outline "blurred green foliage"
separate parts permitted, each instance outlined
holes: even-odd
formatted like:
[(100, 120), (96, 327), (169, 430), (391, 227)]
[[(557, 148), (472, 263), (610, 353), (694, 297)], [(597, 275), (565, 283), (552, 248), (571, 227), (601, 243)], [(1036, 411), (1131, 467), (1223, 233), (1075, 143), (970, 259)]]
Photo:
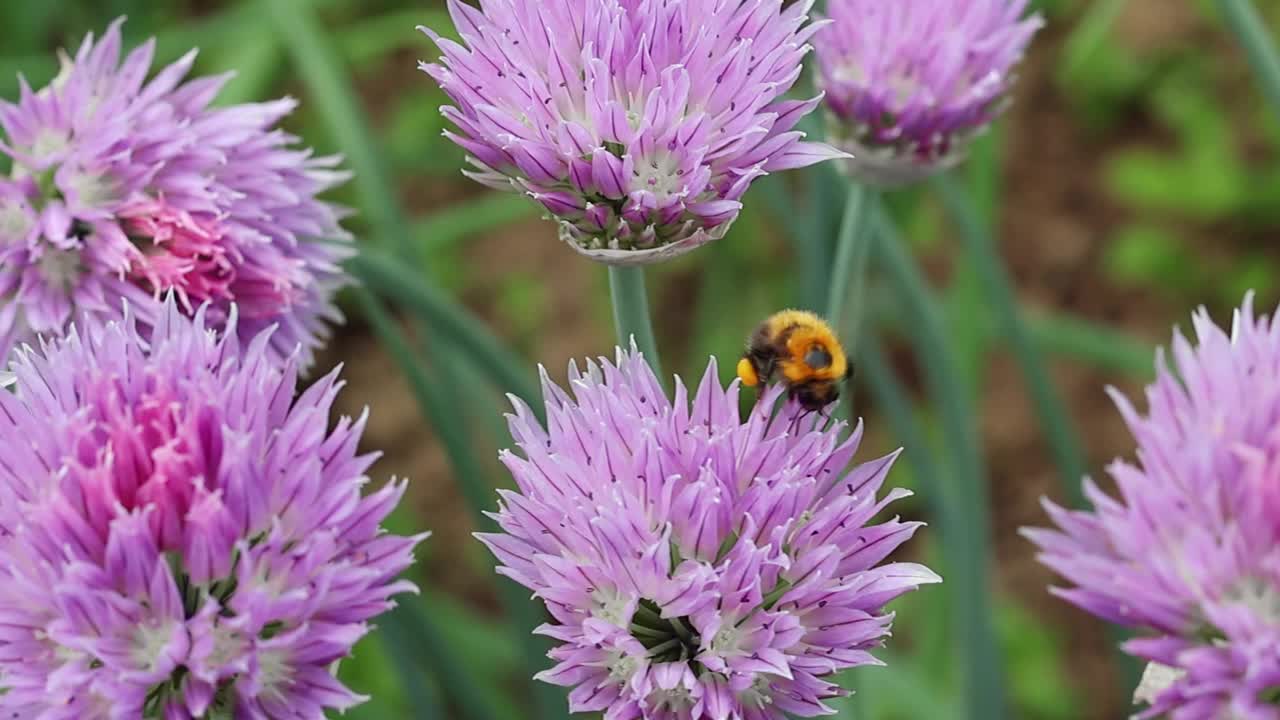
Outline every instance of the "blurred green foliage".
[[(1184, 302), (1232, 305), (1250, 288), (1272, 298), (1278, 289), (1271, 235), (1280, 221), (1280, 123), (1252, 87), (1253, 81), (1228, 37), (1214, 37), (1217, 47), (1178, 42), (1141, 51), (1118, 42), (1116, 25), (1130, 0), (1099, 0), (1090, 5), (1065, 44), (1056, 79), (1094, 130), (1143, 131), (1141, 138), (1105, 158), (1100, 180), (1129, 217), (1109, 236), (1104, 266), (1116, 281), (1135, 287), (1152, 288)], [(1248, 247), (1225, 249), (1197, 241), (1230, 228), (1256, 239)], [(1201, 1), (1196, 7), (1207, 28), (1219, 21), (1210, 3)], [(1258, 4), (1274, 29), (1280, 19), (1280, 5)]]

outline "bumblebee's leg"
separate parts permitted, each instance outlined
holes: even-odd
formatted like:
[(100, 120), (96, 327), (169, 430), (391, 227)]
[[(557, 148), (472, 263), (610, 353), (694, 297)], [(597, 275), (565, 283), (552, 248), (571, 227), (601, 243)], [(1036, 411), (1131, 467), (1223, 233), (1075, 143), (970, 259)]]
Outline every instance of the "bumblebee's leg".
[(777, 365), (777, 359), (775, 355), (771, 353), (753, 352), (749, 352), (749, 357), (754, 368), (758, 376), (761, 385), (771, 382)]
[[(794, 433), (798, 431), (800, 424), (803, 420), (811, 411), (806, 409), (794, 415), (789, 425), (789, 432)], [(795, 402), (797, 398), (798, 391), (796, 387), (792, 387), (788, 392), (788, 403)]]
[(814, 413), (814, 410), (805, 409), (794, 417), (790, 428), (793, 433), (798, 433), (803, 423), (808, 417)]

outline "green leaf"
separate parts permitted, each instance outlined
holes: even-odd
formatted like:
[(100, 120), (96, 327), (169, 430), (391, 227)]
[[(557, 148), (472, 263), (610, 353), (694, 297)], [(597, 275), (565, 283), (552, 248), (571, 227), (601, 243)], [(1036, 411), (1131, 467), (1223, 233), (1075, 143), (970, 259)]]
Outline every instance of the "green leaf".
[(873, 686), (877, 690), (861, 712), (850, 712), (850, 706), (857, 697), (832, 702), (841, 720), (959, 720), (965, 717), (957, 699), (945, 697), (939, 690), (936, 680), (923, 671), (912, 660), (881, 650), (878, 654), (885, 662), (885, 666), (857, 668), (843, 673), (836, 682), (846, 686), (856, 679), (859, 686)]
[(1008, 714), (1000, 651), (991, 617), (988, 559), (990, 555), (990, 503), (987, 472), (975, 430), (981, 421), (963, 380), (953, 348), (949, 345), (936, 300), (919, 267), (886, 211), (881, 206), (875, 224), (877, 239), (875, 253), (910, 321), (904, 326), (921, 363), (930, 396), (938, 404), (946, 452), (943, 462), (951, 469), (956, 487), (942, 525), (946, 539), (948, 583), (954, 593), (954, 626), (957, 630), (957, 641), (966, 651), (963, 667), (965, 708), (969, 720), (998, 720)]
[(1276, 116), (1280, 119), (1280, 54), (1277, 50), (1275, 33), (1268, 26), (1250, 0), (1218, 0), (1217, 4), (1229, 28), (1237, 38), (1256, 74), (1259, 86)]
[(1016, 290), (1000, 256), (995, 238), (961, 186), (952, 176), (943, 174), (934, 179), (933, 185), (954, 221), (966, 252), (966, 256), (1002, 337), (1012, 350), (1030, 395), (1042, 430), (1049, 444), (1066, 496), (1078, 507), (1082, 501), (1080, 482), (1086, 468), (1077, 433), (1059, 394), (1051, 379), (1039, 346), (1034, 340), (1020, 309)]
[(415, 29), (420, 25), (430, 27), (443, 36), (458, 39), (447, 12), (441, 10), (422, 7), (409, 10), (396, 11), (357, 21), (336, 36), (336, 48), (348, 62), (356, 66), (368, 64), (383, 58), (387, 53), (406, 47), (420, 48), (424, 46), (433, 47), (429, 54), (435, 56), (434, 48), (428, 39)]
[(1128, 0), (1098, 0), (1089, 4), (1086, 12), (1082, 18), (1075, 23), (1063, 47), (1061, 59), (1058, 66), (1059, 77), (1069, 83), (1079, 83), (1084, 75), (1090, 71), (1090, 63), (1105, 47), (1113, 27), (1123, 11)]
[[(1031, 330), (1038, 343), (1049, 353), (1084, 360), (1104, 369), (1122, 373), (1139, 380), (1146, 380), (1154, 377), (1154, 347), (1121, 331), (1067, 315), (1056, 314), (1052, 315), (1032, 315), (1029, 319)], [(1238, 296), (1232, 303), (1238, 302)]]
[(999, 628), (1008, 654), (1011, 692), (1016, 702), (1026, 715), (1044, 720), (1070, 720), (1081, 717), (1081, 705), (1073, 690), (1073, 679), (1068, 664), (1064, 662), (1065, 652), (1060, 638), (1056, 637), (1045, 623), (1018, 605), (1004, 602), (997, 616)]
[(274, 27), (293, 60), (293, 67), (309, 90), (309, 103), (315, 106), (324, 120), (334, 146), (343, 150), (349, 167), (354, 173), (359, 204), (380, 242), (405, 241), (403, 230), (405, 224), (394, 184), (385, 163), (380, 145), (375, 139), (332, 40), (321, 24), (311, 5), (303, 0), (261, 0)]
[(513, 393), (529, 402), (535, 413), (541, 413), (540, 393), (524, 360), (510, 353), (480, 320), (392, 258), (370, 250), (348, 261), (349, 270), (367, 286), (395, 300), (430, 325), (436, 333), (435, 338), (438, 342), (455, 344), (498, 389)]
[(1143, 224), (1130, 224), (1121, 228), (1106, 245), (1104, 261), (1106, 271), (1118, 281), (1133, 285), (1154, 286), (1170, 290), (1193, 290), (1201, 286), (1200, 265), (1178, 235), (1158, 226)]
[(512, 193), (486, 192), (474, 198), (452, 204), (415, 222), (412, 229), (412, 234), (424, 257), (430, 257), (467, 239), (518, 221), (535, 217), (541, 212), (538, 206), (528, 198)]

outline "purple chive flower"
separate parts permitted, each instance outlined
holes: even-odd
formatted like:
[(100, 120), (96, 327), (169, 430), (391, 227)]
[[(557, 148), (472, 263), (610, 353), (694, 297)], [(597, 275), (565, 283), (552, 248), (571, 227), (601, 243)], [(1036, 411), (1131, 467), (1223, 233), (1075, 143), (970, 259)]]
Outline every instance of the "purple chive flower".
[(1235, 315), (1230, 335), (1217, 327), (1203, 310), (1194, 317), (1197, 346), (1177, 333), (1173, 340), (1173, 369), (1158, 356), (1157, 379), (1146, 389), (1148, 412), (1143, 416), (1119, 392), (1111, 391), (1137, 442), (1136, 462), (1116, 461), (1108, 469), (1120, 492), (1114, 499), (1086, 480), (1086, 492), (1095, 509), (1076, 512), (1045, 502), (1057, 529), (1023, 531), (1041, 549), (1041, 560), (1075, 586), (1054, 593), (1106, 620), (1142, 630), (1142, 636), (1125, 644), (1125, 651), (1155, 664), (1138, 696), (1151, 704), (1142, 717), (1168, 717), (1174, 720), (1275, 720), (1280, 717), (1280, 481), (1280, 321), (1254, 315), (1251, 296)]
[(789, 402), (779, 406), (782, 388), (767, 389), (746, 421), (738, 416), (738, 383), (722, 388), (713, 359), (691, 402), (678, 379), (673, 403), (643, 358), (634, 348), (581, 373), (570, 365), (571, 397), (542, 375), (549, 431), (518, 400), (509, 424), (521, 453), (503, 452), (502, 459), (517, 481), (518, 492), (502, 491), (502, 508), (494, 515), (503, 533), (480, 536), (502, 563), (498, 571), (532, 590), (546, 605), (554, 621), (538, 630), (560, 642), (549, 654), (558, 663), (538, 678), (573, 689), (568, 698), (572, 712), (603, 711), (606, 720), (782, 720), (789, 714), (806, 717), (832, 713), (824, 701), (843, 694), (829, 676), (846, 668), (879, 663), (868, 651), (881, 646), (893, 619), (882, 606), (903, 593), (941, 579), (925, 567), (910, 563), (880, 563), (921, 525), (895, 519), (868, 524), (890, 502), (910, 494), (901, 489), (876, 497), (897, 454), (850, 467), (861, 436), (861, 426), (842, 441), (843, 423), (831, 424)]
[(827, 10), (832, 21), (815, 39), (819, 83), (825, 90), (830, 116), (829, 131), (834, 143), (854, 156), (847, 165), (857, 179), (883, 187), (912, 183), (959, 162), (971, 137), (985, 129), (1002, 109), (1013, 81), (1013, 70), (1042, 21), (1038, 15), (1025, 16), (1027, 0), (829, 0)]
[(37, 350), (19, 349), (14, 356), (15, 388), (0, 393), (0, 627), (0, 716), (49, 720), (104, 720), (108, 718), (315, 718), (362, 701), (334, 677), (335, 665), (367, 631), (371, 618), (393, 606), (391, 596), (414, 588), (396, 576), (412, 562), (413, 539), (384, 534), (379, 526), (406, 490), (395, 482), (362, 497), (373, 456), (356, 454), (365, 419), (343, 418), (329, 430), (329, 411), (341, 385), (336, 370), (294, 399), (299, 352), (280, 365), (269, 355), (270, 330), (241, 345), (233, 305), (223, 335), (209, 327), (203, 307), (189, 320), (170, 299), (143, 339), (131, 316), (102, 325), (93, 320)]
[(0, 180), (0, 353), (39, 334), (61, 334), (72, 318), (86, 314), (119, 319), (125, 299), (143, 330), (163, 315), (163, 296), (174, 292), (187, 314), (206, 304), (205, 322), (217, 329), (227, 324), (231, 302), (238, 304), (241, 339), (248, 340), (270, 325), (280, 326), (271, 341), (272, 354), (281, 360), (302, 344), (304, 365), (327, 334), (326, 323), (342, 319), (331, 299), (345, 279), (338, 263), (350, 254), (349, 237), (338, 224), (344, 211), (315, 197), (346, 179), (336, 157), (315, 157), (275, 125), (297, 105), (292, 99), (217, 108), (209, 106), (230, 75), (183, 81), (195, 59), (194, 51), (146, 80), (155, 47), (151, 40), (121, 59), (121, 21), (116, 21), (98, 42), (90, 34), (73, 58), (62, 55), (62, 73), (47, 87), (35, 92), (24, 82), (17, 104), (0, 101), (0, 151), (12, 160), (13, 172)]
[(826, 145), (804, 142), (794, 127), (820, 100), (783, 100), (798, 76), (817, 24), (805, 24), (812, 0), (797, 1), (784, 9), (781, 0), (484, 0), (479, 9), (451, 0), (448, 5), (463, 46), (423, 28), (444, 54), (439, 64), (421, 64), (457, 105), (441, 109), (458, 131), (444, 133), (469, 153), (470, 177), (495, 189), (521, 191), (540, 203), (560, 225), (562, 239), (587, 256), (613, 264), (652, 262), (683, 253), (724, 235), (742, 207), (741, 199), (754, 178), (844, 155)]

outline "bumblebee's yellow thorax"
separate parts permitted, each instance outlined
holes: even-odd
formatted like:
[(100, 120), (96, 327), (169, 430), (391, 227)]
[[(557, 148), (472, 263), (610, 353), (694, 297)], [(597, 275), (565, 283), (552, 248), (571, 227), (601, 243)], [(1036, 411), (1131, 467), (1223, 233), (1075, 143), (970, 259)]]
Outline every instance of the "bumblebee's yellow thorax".
[[(780, 334), (790, 329), (786, 342), (786, 352), (778, 366), (788, 381), (795, 383), (817, 380), (839, 380), (844, 378), (848, 369), (848, 361), (843, 349), (834, 333), (824, 320), (811, 313), (800, 311), (785, 311), (770, 318), (771, 331)], [(813, 368), (803, 359), (815, 347), (825, 350), (831, 359), (830, 364), (821, 368)]]
[(745, 386), (754, 387), (768, 381), (774, 372), (778, 372), (785, 383), (792, 386), (841, 380), (845, 378), (849, 367), (846, 355), (834, 333), (822, 318), (808, 311), (788, 310), (776, 313), (765, 320), (749, 340), (748, 353), (737, 364), (737, 375)]

